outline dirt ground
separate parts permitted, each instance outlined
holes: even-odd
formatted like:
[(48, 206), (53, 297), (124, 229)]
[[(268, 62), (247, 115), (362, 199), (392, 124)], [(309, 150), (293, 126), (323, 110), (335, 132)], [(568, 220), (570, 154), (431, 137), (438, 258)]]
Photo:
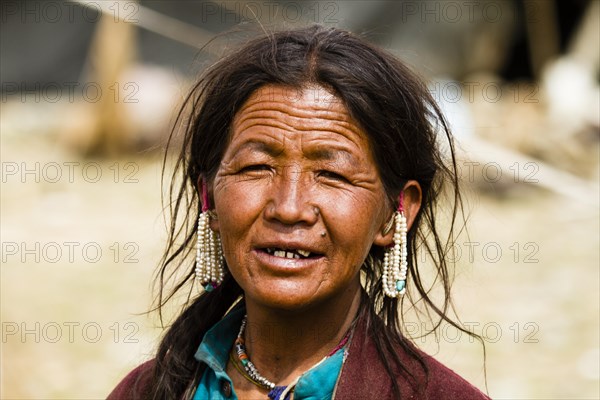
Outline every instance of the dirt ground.
[[(165, 240), (160, 200), (160, 162), (156, 154), (109, 160), (83, 159), (59, 146), (50, 135), (16, 134), (2, 130), (1, 240), (2, 244), (1, 291), (2, 344), (1, 355), (1, 399), (103, 399), (128, 370), (151, 356), (161, 332), (156, 326), (156, 319), (142, 314), (151, 303), (150, 281)], [(456, 247), (457, 273), (454, 297), (463, 322), (485, 337), (485, 363), (489, 394), (496, 399), (600, 399), (599, 378), (599, 209), (532, 185), (516, 184), (500, 189), (475, 179), (468, 188), (468, 201), (470, 209), (469, 237), (459, 237)], [(421, 345), (484, 391), (484, 355), (481, 345), (447, 327), (442, 327), (439, 339), (416, 340)], [(416, 335), (425, 327), (415, 324), (409, 327)]]

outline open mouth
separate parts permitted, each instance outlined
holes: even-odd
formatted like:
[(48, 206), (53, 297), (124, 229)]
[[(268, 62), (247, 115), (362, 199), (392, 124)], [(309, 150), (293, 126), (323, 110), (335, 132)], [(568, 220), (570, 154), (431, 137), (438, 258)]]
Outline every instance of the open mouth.
[(283, 258), (294, 259), (299, 259), (316, 258), (322, 256), (319, 254), (308, 251), (300, 249), (291, 249), (269, 248), (265, 248), (261, 250), (272, 256)]

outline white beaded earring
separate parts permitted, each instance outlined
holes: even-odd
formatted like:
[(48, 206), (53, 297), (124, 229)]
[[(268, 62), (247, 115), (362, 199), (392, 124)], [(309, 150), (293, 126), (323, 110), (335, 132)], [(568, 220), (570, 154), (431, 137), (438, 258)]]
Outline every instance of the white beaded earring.
[(197, 238), (197, 248), (195, 274), (196, 278), (206, 291), (210, 292), (222, 283), (224, 276), (224, 270), (222, 248), (221, 241), (219, 235), (211, 230), (209, 226), (210, 218), (218, 218), (214, 212), (209, 210), (210, 206), (209, 201), (206, 184), (203, 178), (202, 183), (202, 211), (198, 219)]
[(394, 224), (395, 228), (393, 239), (393, 245), (387, 248), (384, 253), (382, 282), (385, 295), (391, 298), (396, 298), (402, 296), (406, 290), (406, 279), (408, 266), (407, 259), (407, 222), (404, 213), (403, 203), (404, 197), (403, 192), (400, 192), (398, 209), (394, 214), (390, 222), (385, 228), (384, 234), (387, 234)]

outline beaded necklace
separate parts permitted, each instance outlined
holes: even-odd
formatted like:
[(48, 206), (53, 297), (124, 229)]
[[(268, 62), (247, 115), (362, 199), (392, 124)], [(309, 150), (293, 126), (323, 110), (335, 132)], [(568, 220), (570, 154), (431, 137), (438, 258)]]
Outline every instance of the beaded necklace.
[[(249, 381), (258, 386), (269, 390), (268, 397), (272, 400), (280, 400), (287, 399), (291, 391), (290, 389), (296, 384), (298, 379), (288, 386), (278, 386), (261, 375), (256, 368), (254, 364), (250, 361), (246, 352), (244, 334), (247, 321), (247, 315), (245, 315), (242, 322), (239, 333), (234, 344), (234, 348), (239, 360), (243, 367), (244, 371), (241, 370), (233, 358), (231, 353), (230, 359), (238, 371)], [(346, 345), (348, 341), (355, 324), (356, 320), (354, 320), (347, 332), (335, 348), (326, 356), (310, 369), (314, 368), (331, 356)]]

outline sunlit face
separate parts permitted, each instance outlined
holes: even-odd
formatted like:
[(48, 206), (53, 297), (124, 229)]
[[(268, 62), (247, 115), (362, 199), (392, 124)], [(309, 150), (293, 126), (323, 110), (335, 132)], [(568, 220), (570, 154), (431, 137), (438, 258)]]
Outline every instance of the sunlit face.
[(296, 310), (356, 294), (360, 287), (359, 270), (373, 243), (383, 245), (381, 232), (387, 215), (384, 188), (372, 156), (366, 136), (349, 115), (344, 105), (322, 87), (310, 87), (300, 91), (280, 86), (264, 86), (252, 95), (237, 114), (232, 126), (231, 139), (213, 183), (213, 197), (218, 219), (212, 226), (220, 232), (225, 256), (230, 272), (245, 292), (246, 302), (277, 309)]

